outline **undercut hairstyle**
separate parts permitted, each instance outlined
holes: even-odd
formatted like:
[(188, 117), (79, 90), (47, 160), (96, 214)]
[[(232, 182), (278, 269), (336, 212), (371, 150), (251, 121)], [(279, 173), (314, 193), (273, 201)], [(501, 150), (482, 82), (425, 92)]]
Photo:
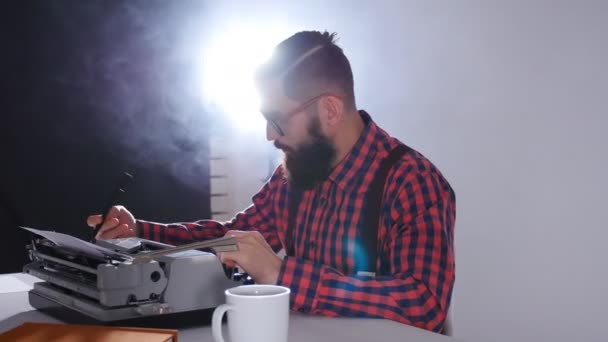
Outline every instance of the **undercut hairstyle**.
[(266, 81), (281, 78), (283, 90), (288, 97), (298, 101), (302, 101), (325, 92), (333, 92), (343, 96), (346, 109), (356, 110), (353, 82), (353, 77), (350, 64), (342, 49), (336, 43), (336, 33), (313, 31), (301, 31), (286, 39), (276, 46), (270, 59), (257, 70), (255, 77), (256, 83), (260, 86)]

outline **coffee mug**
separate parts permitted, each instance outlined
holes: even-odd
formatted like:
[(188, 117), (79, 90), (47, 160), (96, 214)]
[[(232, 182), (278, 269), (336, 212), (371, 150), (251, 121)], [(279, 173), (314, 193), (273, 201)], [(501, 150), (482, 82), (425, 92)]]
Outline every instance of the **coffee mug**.
[(289, 310), (289, 304), (290, 288), (273, 285), (243, 285), (225, 290), (226, 303), (216, 307), (212, 317), (212, 334), (216, 342), (225, 342), (222, 333), (222, 317), (227, 311), (229, 341), (234, 342), (286, 342), (288, 334)]

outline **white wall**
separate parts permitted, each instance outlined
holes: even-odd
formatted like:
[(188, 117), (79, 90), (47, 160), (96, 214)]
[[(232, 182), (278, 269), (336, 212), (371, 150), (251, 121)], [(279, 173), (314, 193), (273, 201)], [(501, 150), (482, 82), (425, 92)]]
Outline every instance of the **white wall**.
[(413, 85), (401, 121), (395, 115), (385, 121), (390, 124), (408, 123), (407, 113), (413, 113), (414, 127), (394, 132), (408, 141), (409, 136), (440, 165), (455, 187), (458, 199), (457, 236), (457, 287), (455, 300), (456, 332), (472, 340), (530, 341), (547, 340), (608, 340), (603, 327), (604, 309), (608, 306), (606, 259), (599, 252), (607, 238), (605, 202), (607, 153), (599, 134), (608, 126), (606, 99), (608, 92), (607, 59), (608, 3), (535, 1), (533, 6), (522, 1), (515, 4), (504, 1), (500, 6), (452, 6), (443, 9), (434, 23), (414, 26), (427, 35), (425, 44), (403, 43), (404, 50), (425, 48), (416, 52), (413, 65), (403, 64), (402, 77), (414, 76)]
[[(270, 11), (283, 13), (295, 27), (336, 30), (354, 68), (359, 107), (369, 110), (375, 119), (391, 133), (422, 152), (438, 165), (456, 190), (458, 211), (456, 228), (457, 278), (454, 305), (456, 335), (469, 341), (607, 341), (608, 335), (605, 328), (608, 305), (608, 266), (602, 249), (608, 241), (606, 200), (608, 159), (606, 138), (601, 136), (608, 126), (608, 1), (505, 0), (501, 1), (419, 1), (328, 2), (322, 1), (294, 5), (281, 2), (268, 7)], [(254, 180), (239, 187), (235, 196), (246, 202), (260, 183)], [(246, 2), (231, 2), (244, 12)]]

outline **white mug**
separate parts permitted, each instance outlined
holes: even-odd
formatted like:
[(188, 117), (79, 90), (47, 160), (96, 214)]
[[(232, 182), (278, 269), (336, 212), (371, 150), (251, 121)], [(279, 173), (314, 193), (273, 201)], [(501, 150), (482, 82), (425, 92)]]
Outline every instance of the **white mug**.
[(274, 285), (244, 285), (225, 290), (226, 302), (215, 309), (212, 319), (212, 334), (216, 342), (225, 342), (222, 333), (222, 317), (227, 311), (229, 341), (234, 342), (286, 342), (288, 334), (289, 310), (289, 304), (290, 288)]

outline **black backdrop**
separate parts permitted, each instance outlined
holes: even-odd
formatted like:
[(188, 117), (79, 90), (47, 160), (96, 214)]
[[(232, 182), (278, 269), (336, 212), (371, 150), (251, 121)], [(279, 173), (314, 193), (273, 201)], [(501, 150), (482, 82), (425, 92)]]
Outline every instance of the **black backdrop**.
[(147, 1), (53, 0), (2, 2), (1, 112), (0, 157), (0, 273), (19, 271), (26, 261), (25, 248), (28, 235), (16, 228), (18, 224), (64, 232), (84, 238), (90, 238), (85, 222), (87, 215), (98, 212), (123, 171), (131, 172), (135, 177), (121, 201), (138, 217), (163, 222), (201, 219), (210, 217), (207, 117), (192, 90), (192, 59), (176, 54), (185, 19), (195, 21), (203, 12), (201, 1)]

